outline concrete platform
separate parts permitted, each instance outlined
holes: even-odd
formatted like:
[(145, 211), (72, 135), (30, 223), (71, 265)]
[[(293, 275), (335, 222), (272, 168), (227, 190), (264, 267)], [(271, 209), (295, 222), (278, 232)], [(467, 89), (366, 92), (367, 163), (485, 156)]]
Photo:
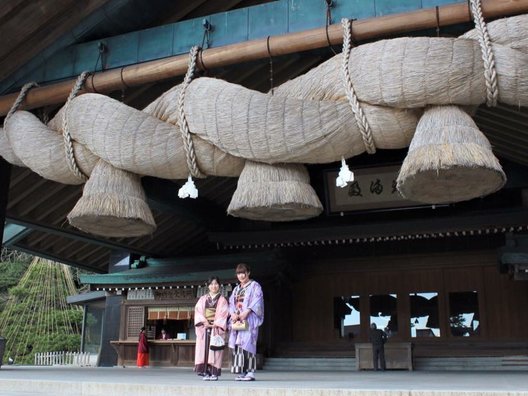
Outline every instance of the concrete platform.
[(488, 396), (498, 395), (505, 396), (528, 396), (528, 372), (427, 372), (389, 371), (383, 372), (355, 371), (335, 373), (327, 372), (289, 372), (264, 370), (257, 372), (257, 382), (235, 382), (233, 374), (225, 373), (218, 382), (204, 382), (189, 369), (167, 368), (99, 368), (31, 367), (3, 366), (0, 370), (0, 396), (40, 396), (44, 395), (65, 396), (163, 396), (167, 395), (188, 396), (312, 396), (320, 395), (337, 396), (425, 396), (429, 395), (438, 396), (471, 395)]

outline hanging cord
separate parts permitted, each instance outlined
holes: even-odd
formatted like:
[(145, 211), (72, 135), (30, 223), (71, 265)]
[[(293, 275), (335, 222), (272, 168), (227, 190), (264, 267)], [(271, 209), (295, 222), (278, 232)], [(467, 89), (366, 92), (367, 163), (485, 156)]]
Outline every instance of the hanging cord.
[(121, 102), (124, 103), (125, 101), (125, 94), (127, 89), (129, 88), (125, 81), (123, 77), (123, 73), (124, 67), (121, 67), (120, 72), (120, 78), (122, 86), (121, 93)]
[(273, 59), (271, 54), (270, 45), (270, 36), (268, 36), (267, 39), (267, 49), (269, 58), (270, 74), (270, 92), (273, 97), (274, 94), (274, 80), (273, 63)]
[(325, 0), (326, 6), (326, 16), (325, 29), (327, 42), (329, 47), (335, 56), (336, 55), (338, 54), (331, 44), (328, 29), (332, 22), (331, 7), (333, 7), (333, 0)]
[(42, 122), (43, 123), (47, 125), (49, 121), (49, 113), (47, 108), (46, 107), (42, 107), (40, 110), (40, 117), (39, 117)]
[(209, 71), (205, 64), (203, 60), (203, 50), (200, 50), (198, 54), (198, 61), (200, 70), (202, 70), (202, 76), (207, 76), (209, 75)]
[(4, 123), (17, 111), (21, 104), (24, 100), (29, 90), (34, 87), (36, 87), (39, 85), (35, 82), (31, 82), (24, 84), (17, 98), (13, 104), (11, 108), (7, 114), (4, 120)]
[(196, 156), (189, 128), (184, 111), (184, 103), (186, 90), (192, 79), (196, 65), (197, 52), (201, 49), (197, 46), (193, 46), (190, 51), (189, 62), (188, 69), (183, 81), (178, 101), (179, 121), (179, 125), (183, 140), (187, 163), (188, 168), (191, 176), (198, 178), (207, 176), (199, 170), (196, 160)]
[(440, 37), (440, 23), (439, 10), (439, 6), (437, 6), (435, 7), (436, 17), (436, 33), (437, 37)]
[(210, 48), (210, 43), (211, 45), (210, 38), (211, 33), (213, 30), (213, 26), (208, 19), (204, 18), (202, 24), (204, 31), (201, 46), (198, 52), (198, 61), (199, 67), (202, 76), (208, 76), (209, 71), (205, 65), (203, 59), (203, 48)]
[[(204, 31), (203, 35), (202, 40), (201, 48), (210, 48), (210, 34), (213, 29), (213, 27), (209, 21), (208, 19), (204, 18), (202, 22), (202, 24)], [(204, 46), (207, 45), (206, 47)]]
[(97, 66), (99, 62), (100, 59), (101, 63), (101, 71), (104, 71), (106, 66), (106, 57), (107, 47), (105, 43), (103, 42), (99, 42), (98, 45), (98, 56), (96, 60), (96, 62), (94, 66), (94, 72), (97, 71)]
[(77, 79), (70, 93), (64, 106), (62, 121), (63, 137), (65, 153), (68, 160), (68, 165), (73, 174), (80, 179), (84, 181), (88, 181), (88, 177), (80, 169), (77, 163), (75, 156), (71, 134), (69, 133), (68, 126), (69, 128), (68, 119), (68, 112), (71, 101), (75, 98), (81, 89), (90, 73), (85, 71), (81, 73)]
[(474, 23), (478, 33), (478, 39), (482, 54), (482, 58), (484, 63), (484, 73), (486, 84), (486, 105), (489, 107), (495, 107), (497, 104), (499, 91), (498, 90), (497, 75), (495, 65), (494, 55), (492, 50), (491, 43), (487, 27), (482, 14), (481, 4), (481, 0), (470, 0), (470, 14), (472, 15)]
[(352, 24), (349, 19), (342, 19), (343, 33), (343, 42), (342, 67), (344, 78), (346, 95), (348, 99), (361, 134), (366, 150), (369, 154), (373, 154), (377, 151), (374, 143), (370, 126), (357, 98), (350, 76), (349, 63), (351, 48), (351, 32)]

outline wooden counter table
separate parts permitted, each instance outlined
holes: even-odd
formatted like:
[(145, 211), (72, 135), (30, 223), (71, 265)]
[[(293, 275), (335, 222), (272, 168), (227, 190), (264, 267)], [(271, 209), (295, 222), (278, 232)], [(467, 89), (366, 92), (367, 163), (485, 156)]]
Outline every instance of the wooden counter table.
[[(195, 340), (175, 340), (149, 340), (149, 360), (151, 366), (167, 366), (194, 367)], [(118, 355), (118, 366), (135, 366), (136, 364), (138, 341), (128, 340), (110, 341)]]

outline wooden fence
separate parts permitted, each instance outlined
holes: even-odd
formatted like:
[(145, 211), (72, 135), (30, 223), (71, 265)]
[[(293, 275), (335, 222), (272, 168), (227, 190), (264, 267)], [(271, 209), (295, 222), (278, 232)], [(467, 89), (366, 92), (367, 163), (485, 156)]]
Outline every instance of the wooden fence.
[(60, 365), (79, 366), (79, 367), (86, 366), (95, 366), (92, 361), (92, 354), (85, 352), (68, 352), (63, 351), (59, 352), (51, 352), (37, 353), (35, 354), (34, 363), (37, 366), (47, 366)]

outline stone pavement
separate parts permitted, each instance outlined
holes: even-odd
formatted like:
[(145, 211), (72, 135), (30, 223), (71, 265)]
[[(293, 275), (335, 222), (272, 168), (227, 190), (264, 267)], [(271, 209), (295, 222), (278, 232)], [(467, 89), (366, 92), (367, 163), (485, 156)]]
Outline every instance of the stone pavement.
[(204, 382), (188, 368), (95, 368), (43, 367), (19, 366), (3, 366), (0, 370), (0, 396), (40, 396), (44, 395), (63, 396), (162, 396), (166, 395), (191, 396), (312, 396), (320, 395), (337, 396), (428, 396), (452, 396), (456, 395), (473, 396), (528, 396), (528, 372), (450, 372), (388, 371), (384, 372), (352, 371), (348, 373), (257, 371), (257, 382), (234, 382), (234, 375), (225, 372), (218, 382)]

